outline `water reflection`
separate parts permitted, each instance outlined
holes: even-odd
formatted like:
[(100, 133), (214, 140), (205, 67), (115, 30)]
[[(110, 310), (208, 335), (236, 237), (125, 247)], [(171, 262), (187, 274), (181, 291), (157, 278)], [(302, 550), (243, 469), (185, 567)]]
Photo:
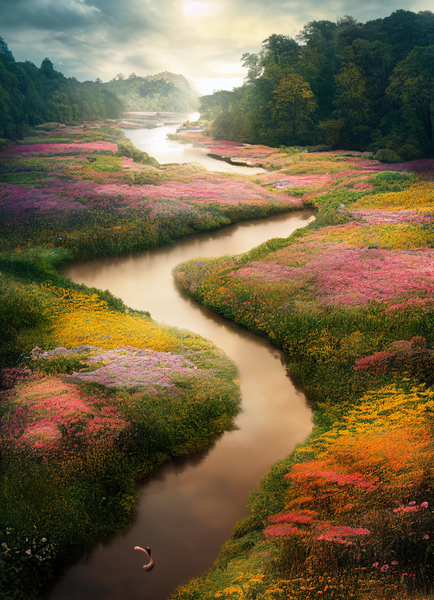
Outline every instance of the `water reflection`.
[(209, 151), (205, 148), (197, 147), (190, 144), (181, 144), (167, 139), (167, 133), (175, 133), (180, 124), (185, 121), (188, 115), (180, 115), (178, 122), (157, 127), (153, 129), (130, 129), (123, 131), (132, 141), (135, 146), (140, 149), (145, 151), (158, 160), (161, 164), (168, 163), (179, 163), (196, 162), (201, 164), (211, 171), (245, 174), (250, 175), (265, 171), (262, 169), (231, 165), (223, 161), (215, 160), (207, 155)]

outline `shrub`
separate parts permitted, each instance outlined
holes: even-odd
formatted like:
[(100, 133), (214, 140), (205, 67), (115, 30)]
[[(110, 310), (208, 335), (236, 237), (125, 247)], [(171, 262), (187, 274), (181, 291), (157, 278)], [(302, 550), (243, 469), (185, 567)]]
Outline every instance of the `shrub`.
[(159, 166), (158, 161), (145, 152), (138, 149), (130, 142), (124, 142), (118, 144), (118, 150), (115, 154), (115, 156), (123, 157), (132, 158), (135, 163), (145, 164), (155, 166)]
[(385, 148), (383, 149), (379, 149), (374, 155), (374, 159), (375, 159), (381, 162), (390, 163), (400, 162), (402, 160), (401, 159), (397, 153), (393, 150), (391, 149)]

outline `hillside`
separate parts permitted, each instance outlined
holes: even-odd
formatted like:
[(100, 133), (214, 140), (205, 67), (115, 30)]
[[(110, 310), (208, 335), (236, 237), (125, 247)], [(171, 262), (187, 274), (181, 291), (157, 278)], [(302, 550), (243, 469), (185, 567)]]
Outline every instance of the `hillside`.
[(103, 85), (105, 89), (114, 93), (123, 103), (126, 110), (157, 111), (180, 112), (196, 110), (198, 106), (198, 97), (196, 93), (190, 86), (186, 78), (182, 75), (177, 75), (166, 71), (155, 75), (144, 77), (137, 76), (133, 73), (125, 80), (121, 74)]

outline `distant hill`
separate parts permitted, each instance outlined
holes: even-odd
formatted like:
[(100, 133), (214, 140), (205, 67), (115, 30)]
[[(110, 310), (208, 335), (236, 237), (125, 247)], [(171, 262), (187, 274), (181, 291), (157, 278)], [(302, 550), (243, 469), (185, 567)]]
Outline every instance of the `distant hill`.
[(198, 97), (196, 93), (190, 86), (186, 78), (182, 75), (178, 75), (166, 71), (155, 75), (143, 77), (132, 74), (126, 79), (121, 75), (108, 82), (103, 84), (105, 89), (115, 94), (123, 103), (125, 110), (183, 112), (198, 109)]

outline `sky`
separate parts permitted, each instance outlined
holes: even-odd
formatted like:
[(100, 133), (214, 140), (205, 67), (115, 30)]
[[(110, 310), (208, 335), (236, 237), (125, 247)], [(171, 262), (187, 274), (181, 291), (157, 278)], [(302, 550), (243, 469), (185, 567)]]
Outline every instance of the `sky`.
[(151, 75), (165, 71), (184, 74), (200, 94), (209, 94), (218, 89), (229, 89), (241, 85), (246, 73), (240, 62), (243, 53), (259, 51), (264, 40), (274, 33), (295, 37), (308, 21), (325, 19), (336, 22), (339, 17), (350, 15), (362, 22), (387, 16), (399, 8), (413, 11), (434, 10), (434, 0), (0, 0), (0, 35), (7, 42), (17, 61), (29, 60), (39, 66), (45, 57), (50, 58), (56, 68), (68, 77), (75, 76), (79, 81), (101, 79), (108, 82), (121, 72), (127, 77), (132, 72), (139, 76)]

